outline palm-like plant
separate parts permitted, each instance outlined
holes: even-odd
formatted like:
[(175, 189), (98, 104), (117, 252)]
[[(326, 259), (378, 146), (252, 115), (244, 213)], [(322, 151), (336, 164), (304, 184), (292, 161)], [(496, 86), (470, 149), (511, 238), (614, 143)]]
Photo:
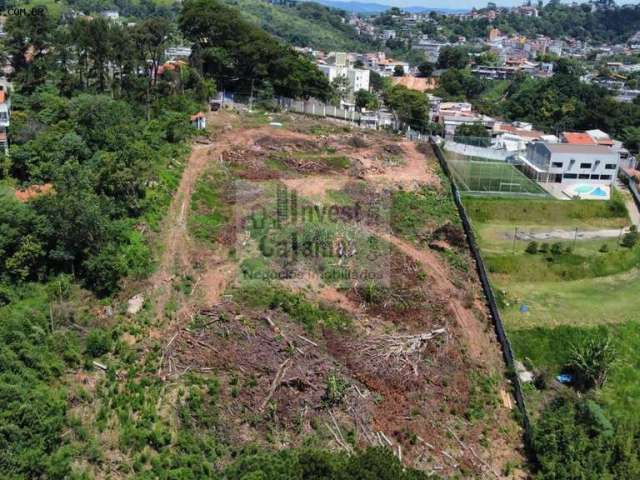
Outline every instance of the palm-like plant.
[(606, 380), (611, 367), (615, 361), (616, 353), (609, 336), (603, 337), (593, 337), (588, 339), (579, 345), (574, 345), (570, 353), (568, 367), (575, 373), (577, 384), (582, 388), (586, 390), (593, 388), (599, 388), (603, 386)]

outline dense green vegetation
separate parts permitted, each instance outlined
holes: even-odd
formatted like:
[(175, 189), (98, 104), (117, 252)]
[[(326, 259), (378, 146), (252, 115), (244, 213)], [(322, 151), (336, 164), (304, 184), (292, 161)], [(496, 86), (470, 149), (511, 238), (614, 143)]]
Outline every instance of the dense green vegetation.
[(323, 100), (328, 98), (330, 91), (328, 80), (309, 59), (297, 53), (289, 47), (279, 42), (262, 30), (243, 20), (239, 11), (212, 0), (190, 0), (184, 3), (179, 20), (179, 26), (185, 37), (193, 42), (195, 51), (191, 61), (200, 67), (204, 76), (216, 78), (221, 86), (248, 95), (252, 88), (269, 90), (276, 94), (295, 98), (311, 96)]
[(301, 2), (294, 6), (276, 5), (259, 0), (226, 0), (226, 3), (238, 9), (244, 17), (273, 35), (293, 45), (301, 47), (310, 47), (327, 51), (368, 51), (376, 48), (374, 41), (366, 42), (361, 39), (353, 27), (343, 21), (347, 16), (345, 12), (340, 12), (312, 2)]
[(429, 104), (425, 95), (421, 93), (407, 88), (401, 85), (384, 88), (383, 97), (385, 102), (396, 114), (399, 120), (407, 124), (412, 128), (423, 132), (430, 131), (437, 133), (441, 133), (442, 129), (442, 125), (431, 123), (428, 119), (428, 112)]
[[(24, 185), (53, 183), (53, 193), (40, 196), (23, 205), (10, 196), (2, 197), (2, 236), (0, 254), (0, 280), (11, 283), (42, 279), (58, 272), (73, 273), (88, 287), (101, 294), (108, 294), (114, 291), (121, 276), (142, 276), (150, 270), (150, 256), (146, 242), (135, 228), (137, 223), (146, 222), (153, 227), (160, 209), (168, 204), (169, 194), (179, 169), (179, 159), (183, 152), (180, 141), (188, 136), (190, 130), (187, 113), (161, 107), (154, 121), (143, 123), (143, 128), (133, 128), (142, 116), (130, 104), (104, 96), (82, 94), (70, 99), (59, 96), (52, 87), (39, 87), (36, 92), (28, 97), (15, 96), (15, 117), (24, 116), (24, 124), (16, 123), (12, 131), (15, 141), (8, 170), (10, 180)], [(35, 135), (33, 129), (36, 124), (40, 134)]]
[[(154, 240), (180, 176), (192, 130), (189, 119), (219, 87), (241, 92), (250, 86), (284, 95), (326, 97), (330, 86), (311, 62), (244, 20), (237, 12), (212, 1), (186, 2), (177, 25), (172, 21), (174, 11), (145, 2), (135, 5), (115, 3), (121, 13), (133, 16), (157, 13), (131, 27), (97, 18), (62, 18), (50, 11), (48, 16), (14, 16), (7, 21), (4, 44), (13, 64), (11, 155), (0, 164), (0, 337), (0, 475), (4, 478), (89, 478), (110, 470), (113, 453), (124, 470), (116, 475), (143, 479), (234, 478), (359, 478), (420, 479), (428, 476), (407, 469), (387, 450), (362, 451), (350, 456), (309, 448), (274, 452), (253, 448), (242, 450), (228, 443), (218, 416), (218, 379), (188, 374), (176, 396), (176, 425), (159, 408), (168, 387), (157, 374), (160, 351), (155, 344), (135, 350), (124, 339), (147, 329), (155, 317), (145, 305), (133, 323), (122, 309), (122, 301), (115, 296), (122, 285), (144, 279), (153, 269)], [(225, 180), (212, 171), (195, 186), (193, 228), (199, 238), (212, 239), (226, 217), (217, 187)], [(349, 324), (343, 313), (313, 304), (286, 292), (274, 292), (268, 303), (296, 317), (309, 331), (320, 325), (341, 328)], [(193, 62), (160, 73), (164, 49), (182, 34), (194, 42)], [(47, 186), (24, 202), (17, 201), (14, 191), (40, 185)], [(105, 10), (111, 3), (79, 3), (75, 5), (89, 12)], [(224, 468), (216, 463), (223, 453), (233, 460)], [(337, 168), (344, 168), (344, 158), (326, 157)]]

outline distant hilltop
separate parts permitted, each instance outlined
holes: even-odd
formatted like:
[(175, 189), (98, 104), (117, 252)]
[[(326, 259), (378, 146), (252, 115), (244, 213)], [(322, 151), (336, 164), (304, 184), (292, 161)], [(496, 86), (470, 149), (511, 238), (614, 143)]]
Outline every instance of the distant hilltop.
[[(383, 12), (393, 7), (393, 5), (388, 5), (377, 3), (368, 3), (352, 1), (328, 0), (313, 0), (318, 3), (329, 7), (362, 14), (375, 14)], [(408, 7), (398, 7), (402, 10), (411, 13), (421, 13), (435, 11), (443, 13), (462, 13), (468, 11), (467, 9), (439, 8), (416, 6), (412, 6)]]

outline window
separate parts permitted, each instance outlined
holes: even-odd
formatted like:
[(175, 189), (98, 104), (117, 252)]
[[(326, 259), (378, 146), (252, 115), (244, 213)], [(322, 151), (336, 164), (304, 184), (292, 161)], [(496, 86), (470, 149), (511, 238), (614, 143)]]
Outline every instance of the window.
[(563, 164), (562, 162), (552, 162), (552, 167), (557, 168), (562, 168)]
[(617, 165), (615, 164), (606, 164), (605, 167), (608, 170), (615, 170)]
[(577, 174), (564, 174), (564, 179), (575, 179), (577, 178)]
[(592, 167), (592, 164), (590, 163), (581, 163), (580, 166), (580, 168), (584, 169), (588, 169)]
[(611, 180), (611, 175), (601, 175), (600, 178), (602, 180)]
[(590, 175), (588, 174), (579, 174), (578, 178), (581, 179), (589, 179)]
[(592, 177), (589, 177), (593, 180), (598, 180), (600, 179), (600, 175), (594, 175), (596, 174), (590, 176)]

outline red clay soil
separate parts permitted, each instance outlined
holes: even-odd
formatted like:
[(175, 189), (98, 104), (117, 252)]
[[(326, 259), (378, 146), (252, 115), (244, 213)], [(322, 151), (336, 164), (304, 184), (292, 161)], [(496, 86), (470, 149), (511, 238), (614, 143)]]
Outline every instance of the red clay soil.
[(16, 199), (21, 202), (24, 203), (38, 196), (48, 194), (53, 192), (53, 185), (49, 183), (45, 183), (47, 184), (35, 185), (30, 186), (23, 190), (16, 190), (15, 195)]
[[(197, 279), (192, 298), (187, 299), (178, 323), (162, 327), (163, 350), (160, 376), (177, 381), (186, 371), (213, 372), (221, 381), (221, 410), (232, 443), (263, 442), (275, 423), (287, 436), (286, 446), (300, 445), (312, 431), (334, 448), (340, 448), (339, 436), (329, 434), (335, 421), (345, 431), (355, 431), (358, 445), (391, 444), (394, 449), (401, 447), (405, 463), (446, 475), (501, 477), (496, 471), (506, 460), (519, 458), (512, 443), (498, 428), (511, 423), (509, 410), (492, 406), (483, 422), (470, 422), (464, 418), (474, 400), (471, 373), (501, 375), (503, 366), (499, 349), (486, 315), (476, 301), (463, 301), (466, 292), (453, 283), (454, 274), (435, 252), (421, 249), (387, 232), (374, 233), (393, 247), (391, 292), (409, 300), (410, 310), (402, 310), (400, 304), (367, 305), (361, 295), (312, 284), (305, 293), (311, 301), (325, 300), (353, 315), (354, 327), (348, 332), (325, 330), (306, 331), (280, 308), (255, 310), (221, 296), (234, 277), (236, 265), (228, 261), (224, 251), (202, 252), (192, 243), (185, 225), (195, 181), (209, 164), (231, 158), (243, 172), (253, 172), (258, 179), (269, 176), (265, 152), (317, 148), (317, 137), (269, 127), (251, 129), (228, 128), (210, 145), (194, 146), (164, 227), (164, 250), (151, 284), (156, 294), (156, 311), (161, 317), (175, 272), (192, 272)], [(373, 148), (345, 147), (344, 136), (323, 138), (323, 145), (343, 145), (337, 152), (368, 163), (370, 170), (363, 175), (371, 184), (404, 187), (427, 184), (440, 189), (439, 178), (426, 165), (425, 158), (410, 141), (397, 142), (406, 160), (396, 166), (386, 166), (374, 159), (388, 141)], [(443, 328), (445, 332), (429, 340), (412, 354), (387, 356), (388, 349), (380, 348), (391, 336), (421, 334)], [(287, 173), (285, 182), (298, 187), (301, 195), (320, 196), (342, 184), (333, 184), (334, 175), (307, 176), (303, 183), (294, 183)], [(327, 381), (332, 375), (350, 385), (339, 403), (327, 404)], [(196, 259), (201, 267), (196, 273), (192, 265)], [(420, 270), (427, 280), (417, 277)]]

